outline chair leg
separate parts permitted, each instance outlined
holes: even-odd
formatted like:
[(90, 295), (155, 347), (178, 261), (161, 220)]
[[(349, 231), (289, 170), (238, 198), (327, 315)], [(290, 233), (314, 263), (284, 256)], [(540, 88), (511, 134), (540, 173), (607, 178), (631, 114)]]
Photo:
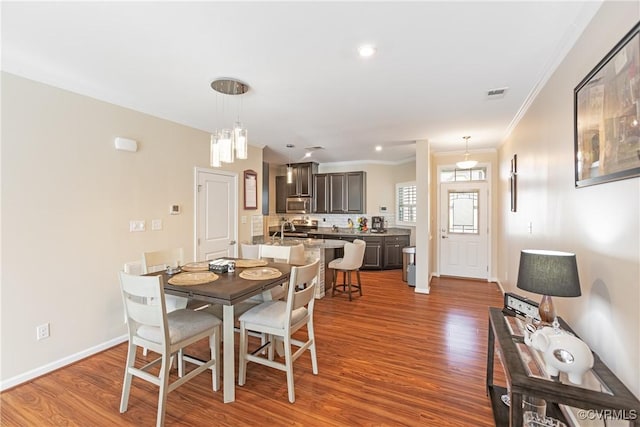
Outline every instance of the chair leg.
[(220, 387), (220, 340), (221, 330), (219, 326), (215, 331), (209, 338), (211, 356), (215, 361), (212, 372), (212, 379), (213, 391), (218, 391)]
[(333, 281), (332, 292), (331, 296), (333, 297), (335, 294), (336, 289), (337, 285), (337, 270), (335, 269), (333, 269)]
[(128, 349), (123, 385), (123, 389), (121, 399), (120, 409), (120, 413), (126, 412), (128, 406), (128, 402), (132, 380), (133, 375), (128, 370), (135, 365), (135, 360), (136, 350), (137, 346), (129, 342)]
[(295, 402), (294, 380), (293, 375), (293, 362), (292, 357), (291, 338), (289, 335), (285, 335), (284, 340), (285, 350), (285, 361), (288, 393), (288, 397), (291, 404)]
[(352, 301), (352, 272), (350, 269), (348, 272), (348, 291), (349, 301)]
[(317, 353), (316, 352), (315, 337), (313, 325), (313, 320), (314, 319), (310, 318), (307, 324), (308, 337), (311, 342), (311, 344), (309, 348), (310, 350), (312, 366), (312, 370), (314, 375), (318, 375)]
[(157, 427), (161, 427), (164, 425), (165, 409), (167, 397), (170, 372), (173, 360), (173, 356), (169, 357), (167, 354), (163, 354), (163, 357), (160, 371), (159, 376), (160, 381), (159, 386), (158, 409), (157, 416)]
[(363, 295), (362, 290), (362, 284), (360, 276), (360, 272), (359, 270), (360, 269), (356, 270), (358, 285), (359, 293), (361, 297)]
[(178, 375), (181, 379), (182, 376), (183, 378), (185, 365), (183, 357), (184, 353), (183, 354), (183, 349), (178, 350), (177, 359), (177, 363)]

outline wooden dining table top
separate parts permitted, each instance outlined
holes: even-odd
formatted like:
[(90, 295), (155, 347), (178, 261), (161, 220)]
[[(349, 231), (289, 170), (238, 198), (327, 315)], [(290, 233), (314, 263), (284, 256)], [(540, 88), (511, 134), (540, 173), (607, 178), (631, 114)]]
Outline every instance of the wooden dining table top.
[(148, 275), (162, 275), (165, 293), (168, 294), (200, 300), (212, 303), (217, 303), (225, 305), (234, 305), (242, 301), (289, 280), (290, 271), (292, 266), (285, 263), (268, 263), (265, 267), (275, 268), (283, 274), (276, 278), (270, 278), (262, 280), (251, 280), (240, 277), (240, 273), (248, 268), (236, 268), (233, 273), (215, 273), (219, 277), (214, 281), (196, 285), (172, 285), (167, 281), (174, 275), (168, 275), (165, 270)]

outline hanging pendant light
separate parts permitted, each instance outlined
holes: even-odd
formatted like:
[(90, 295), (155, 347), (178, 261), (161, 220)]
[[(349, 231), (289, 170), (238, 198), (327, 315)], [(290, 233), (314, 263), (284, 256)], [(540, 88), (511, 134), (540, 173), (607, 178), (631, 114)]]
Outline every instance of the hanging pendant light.
[(470, 136), (464, 136), (463, 139), (465, 139), (466, 145), (464, 157), (464, 160), (456, 163), (457, 168), (462, 169), (470, 169), (476, 166), (478, 162), (474, 160), (469, 160), (468, 143), (469, 138), (470, 140)]
[(211, 135), (211, 140), (210, 145), (211, 143), (210, 152), (210, 163), (211, 167), (221, 167), (220, 155), (219, 148), (217, 141), (217, 130), (215, 133)]
[(236, 154), (236, 158), (241, 159), (248, 159), (248, 133), (247, 129), (242, 127), (242, 125), (239, 121), (235, 123), (233, 131), (234, 142)]
[[(223, 128), (219, 131), (216, 131), (211, 137), (211, 167), (220, 167), (222, 163), (233, 163), (235, 159), (248, 159), (248, 130), (242, 126), (238, 115), (238, 119), (232, 128)], [(224, 78), (214, 80), (211, 84), (211, 88), (224, 95), (241, 95), (245, 93), (249, 90), (249, 86), (235, 79)], [(222, 116), (224, 116), (224, 99), (223, 102), (223, 112)]]
[[(293, 168), (291, 164), (291, 157), (290, 152), (288, 156), (287, 173), (286, 171), (287, 181), (286, 179), (287, 184), (292, 184), (293, 182)], [(295, 146), (292, 144), (287, 144), (286, 147), (290, 150)]]

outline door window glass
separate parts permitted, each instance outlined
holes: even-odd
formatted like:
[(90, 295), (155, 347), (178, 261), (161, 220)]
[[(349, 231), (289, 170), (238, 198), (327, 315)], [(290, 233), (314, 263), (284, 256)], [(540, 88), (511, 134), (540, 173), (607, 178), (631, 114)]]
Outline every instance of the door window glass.
[(478, 206), (479, 190), (473, 191), (448, 191), (449, 201), (448, 233), (452, 233), (475, 234), (479, 234), (478, 225)]

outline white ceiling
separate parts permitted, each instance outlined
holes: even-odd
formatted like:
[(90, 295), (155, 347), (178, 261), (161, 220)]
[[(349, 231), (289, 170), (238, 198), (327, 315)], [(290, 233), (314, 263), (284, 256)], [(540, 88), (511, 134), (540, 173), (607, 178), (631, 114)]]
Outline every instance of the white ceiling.
[[(320, 163), (361, 160), (399, 162), (415, 156), (415, 141), (429, 140), (434, 151), (464, 151), (463, 135), (470, 135), (470, 151), (498, 147), (523, 110), (573, 44), (600, 5), (599, 1), (465, 2), (140, 2), (132, 3), (110, 2), (2, 2), (2, 70), (206, 131), (232, 124), (238, 114), (249, 130), (250, 144), (264, 147), (267, 162), (301, 161), (306, 147), (322, 146), (311, 157)], [(233, 97), (218, 95), (209, 87), (213, 78), (234, 77), (251, 85), (247, 95)], [(357, 47), (364, 42), (377, 46), (377, 55), (366, 59), (357, 56)], [(487, 90), (508, 87), (504, 99), (487, 100)], [(557, 96), (572, 97), (572, 88)], [(377, 144), (384, 148), (380, 153), (373, 150)], [(286, 144), (294, 144), (296, 148), (287, 151)]]

